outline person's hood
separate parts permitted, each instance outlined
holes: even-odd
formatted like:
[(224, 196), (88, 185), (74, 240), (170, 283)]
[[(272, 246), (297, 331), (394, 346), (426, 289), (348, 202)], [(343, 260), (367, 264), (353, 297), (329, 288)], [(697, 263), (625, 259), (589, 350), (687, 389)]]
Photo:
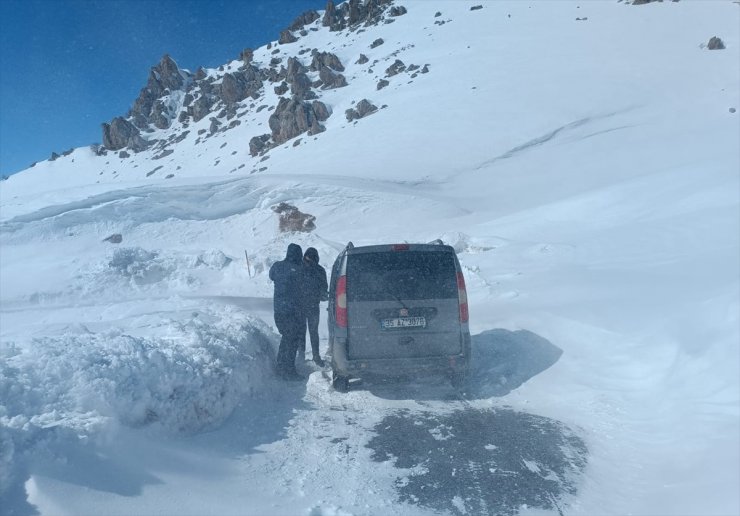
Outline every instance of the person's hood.
[(313, 247), (309, 247), (306, 251), (303, 258), (307, 258), (316, 264), (320, 263), (319, 262), (319, 256), (318, 251), (314, 248)]
[(287, 249), (286, 256), (286, 261), (299, 264), (302, 262), (302, 257), (303, 255), (301, 247), (298, 244), (290, 243)]

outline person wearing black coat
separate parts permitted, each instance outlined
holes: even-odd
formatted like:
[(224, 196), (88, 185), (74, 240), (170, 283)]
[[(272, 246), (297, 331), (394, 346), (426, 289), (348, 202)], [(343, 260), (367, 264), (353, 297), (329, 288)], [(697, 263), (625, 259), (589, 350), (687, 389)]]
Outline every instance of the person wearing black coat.
[(328, 300), (328, 285), (326, 271), (319, 263), (318, 251), (314, 247), (309, 247), (303, 256), (304, 272), (303, 306), (304, 320), (302, 349), (305, 355), (306, 339), (306, 328), (310, 337), (313, 361), (322, 368), (324, 363), (320, 356), (318, 328), (320, 316), (320, 302)]
[(299, 245), (291, 243), (288, 247), (285, 259), (277, 262), (272, 265), (269, 272), (269, 277), (274, 283), (274, 319), (281, 337), (277, 359), (277, 372), (280, 377), (290, 380), (302, 378), (296, 371), (295, 362), (296, 352), (303, 343), (305, 336), (305, 316), (303, 310), (303, 299), (304, 268), (302, 264), (302, 250)]

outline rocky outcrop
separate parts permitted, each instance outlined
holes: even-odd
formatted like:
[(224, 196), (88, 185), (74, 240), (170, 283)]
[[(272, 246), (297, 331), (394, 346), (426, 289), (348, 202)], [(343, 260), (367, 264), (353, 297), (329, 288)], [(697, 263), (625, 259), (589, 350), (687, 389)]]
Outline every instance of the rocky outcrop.
[(722, 40), (718, 37), (714, 36), (709, 41), (706, 47), (710, 50), (725, 49), (725, 46)]
[(261, 76), (257, 68), (251, 65), (246, 67), (241, 71), (224, 74), (222, 82), (219, 89), (219, 97), (227, 104), (234, 104), (248, 97), (258, 98), (259, 92), (263, 85)]
[(395, 17), (401, 16), (407, 13), (407, 9), (405, 7), (401, 6), (394, 6), (390, 8), (389, 14), (390, 16)]
[(275, 144), (281, 144), (303, 133), (312, 129), (317, 131), (320, 120), (324, 119), (328, 110), (324, 104), (317, 101), (312, 104), (304, 101), (299, 97), (294, 97), (290, 99), (281, 98), (274, 112), (269, 119), (269, 126), (272, 132), (272, 138)]
[(287, 44), (293, 43), (297, 41), (297, 38), (293, 35), (291, 31), (286, 29), (281, 32), (279, 38), (278, 43), (282, 45)]
[(370, 46), (371, 49), (373, 49), (383, 44), (384, 42), (385, 41), (381, 38), (377, 38), (379, 39), (374, 40), (372, 44)]
[(343, 72), (345, 69), (338, 57), (334, 54), (327, 52), (320, 52), (314, 49), (312, 53), (312, 61), (309, 67), (310, 71), (320, 71), (324, 66), (339, 72)]
[(402, 72), (406, 69), (406, 65), (400, 60), (396, 59), (394, 63), (389, 67), (385, 71), (387, 77), (391, 77), (398, 74)]
[(252, 49), (250, 48), (245, 48), (240, 54), (240, 59), (243, 61), (244, 65), (250, 65), (252, 61), (253, 57), (254, 54)]
[(182, 89), (186, 82), (187, 74), (179, 69), (176, 63), (169, 55), (165, 54), (157, 65), (151, 68), (146, 86), (141, 91), (128, 114), (135, 122), (140, 129), (144, 129), (149, 122), (156, 101), (165, 95), (172, 91)]
[(347, 82), (345, 77), (341, 74), (336, 74), (328, 67), (325, 66), (320, 69), (319, 73), (319, 77), (322, 82), (322, 89), (333, 89), (342, 87), (347, 86)]
[(188, 107), (187, 112), (192, 117), (194, 122), (198, 122), (210, 113), (211, 108), (215, 102), (215, 98), (212, 96), (204, 92)]
[(377, 83), (376, 88), (378, 90), (380, 90), (389, 85), (389, 81), (385, 80), (386, 79), (382, 79)]
[(312, 109), (316, 117), (320, 121), (325, 121), (330, 117), (331, 113), (327, 106), (322, 102), (315, 100), (312, 103)]
[(360, 56), (356, 63), (357, 64), (361, 65), (366, 63), (369, 62), (369, 58), (365, 55), (364, 54), (360, 54)]
[(383, 19), (384, 12), (393, 0), (349, 0), (349, 2), (344, 2), (337, 8), (332, 0), (329, 0), (327, 4), (324, 17), (322, 20), (322, 25), (330, 28), (331, 31), (337, 31), (342, 30), (348, 27), (353, 28), (364, 22), (365, 26), (377, 24)]
[(270, 139), (270, 134), (263, 134), (263, 135), (252, 137), (249, 144), (250, 155), (254, 157), (264, 150), (268, 147), (268, 143)]
[(148, 147), (148, 142), (142, 138), (139, 131), (132, 123), (121, 117), (115, 117), (110, 124), (102, 123), (103, 135), (103, 144), (107, 150), (118, 150), (127, 147), (137, 152), (143, 150)]
[(298, 31), (320, 18), (319, 12), (312, 10), (303, 13), (294, 20), (288, 28), (288, 30), (293, 31)]
[(354, 109), (350, 108), (345, 111), (346, 118), (350, 122), (364, 117), (377, 111), (378, 108), (367, 100), (368, 99), (364, 99), (357, 103), (357, 105)]

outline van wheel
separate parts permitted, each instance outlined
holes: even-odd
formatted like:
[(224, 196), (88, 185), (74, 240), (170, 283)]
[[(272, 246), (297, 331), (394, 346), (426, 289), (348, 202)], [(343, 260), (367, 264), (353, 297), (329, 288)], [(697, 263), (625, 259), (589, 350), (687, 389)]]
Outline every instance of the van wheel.
[(465, 371), (455, 371), (450, 374), (450, 382), (453, 387), (457, 389), (462, 388), (465, 384), (467, 379), (467, 375)]
[(335, 390), (339, 392), (345, 393), (349, 391), (349, 378), (338, 374), (334, 371), (332, 371), (332, 385)]

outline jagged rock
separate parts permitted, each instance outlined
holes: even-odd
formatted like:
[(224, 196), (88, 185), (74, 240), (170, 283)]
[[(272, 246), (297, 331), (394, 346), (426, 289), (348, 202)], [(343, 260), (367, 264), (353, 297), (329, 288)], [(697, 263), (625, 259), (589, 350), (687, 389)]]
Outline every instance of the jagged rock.
[(327, 67), (339, 72), (345, 71), (345, 69), (338, 57), (332, 53), (326, 52), (319, 52), (315, 50), (312, 53), (313, 58), (309, 69), (312, 71), (320, 71), (322, 67)]
[(304, 73), (300, 73), (295, 75), (292, 79), (289, 79), (289, 83), (291, 92), (294, 96), (299, 96), (304, 97), (310, 92), (312, 84), (308, 76)]
[(318, 12), (314, 10), (310, 10), (303, 13), (294, 20), (288, 28), (288, 30), (297, 31), (310, 24), (320, 18), (320, 16)]
[(314, 88), (318, 88), (322, 86), (324, 82), (319, 79), (312, 83), (312, 87)]
[(284, 202), (282, 202), (276, 206), (272, 206), (272, 210), (279, 215), (279, 232), (311, 232), (316, 228), (315, 223), (315, 216), (301, 212), (297, 207)]
[(415, 64), (412, 64), (408, 66), (406, 70), (408, 72), (412, 72), (420, 68), (419, 66)]
[(326, 5), (325, 14), (322, 20), (322, 25), (326, 27), (331, 27), (336, 21), (337, 16), (336, 13), (336, 9), (333, 0), (328, 0)]
[(284, 44), (288, 44), (296, 42), (298, 40), (291, 32), (291, 31), (286, 29), (281, 32), (279, 38), (278, 43), (282, 45)]
[(207, 75), (205, 71), (202, 67), (199, 67), (196, 72), (194, 76), (194, 80), (201, 80), (206, 79)]
[(429, 65), (427, 65), (425, 64), (423, 68), (419, 72), (425, 74), (429, 72)]
[(356, 63), (357, 64), (361, 65), (366, 63), (370, 61), (369, 60), (364, 54), (360, 54), (360, 56)]
[(294, 57), (289, 57), (287, 64), (287, 68), (281, 70), (281, 74), (284, 74), (284, 78), (289, 82), (294, 77), (299, 74), (308, 72), (308, 68), (303, 65), (298, 59)]
[(161, 152), (161, 153), (157, 155), (152, 157), (153, 160), (158, 160), (170, 155), (175, 151), (171, 149), (166, 149)]
[(405, 7), (401, 6), (394, 6), (390, 8), (389, 14), (390, 16), (395, 17), (401, 16), (407, 13), (407, 9)]
[(250, 155), (254, 157), (258, 155), (261, 151), (265, 149), (270, 138), (270, 134), (265, 134), (253, 137), (249, 143)]
[(178, 120), (180, 123), (184, 123), (188, 120), (189, 116), (186, 110), (179, 113)]
[(186, 107), (190, 105), (193, 101), (194, 100), (194, 96), (190, 93), (188, 93), (184, 96), (183, 101), (183, 106)]
[(336, 74), (328, 67), (325, 66), (320, 69), (319, 74), (320, 79), (323, 83), (322, 89), (333, 89), (342, 87), (347, 86), (347, 82), (345, 77), (341, 74)]
[(436, 19), (436, 17), (440, 17), (442, 14), (441, 12), (437, 11), (434, 16)]
[(240, 125), (242, 121), (238, 120), (234, 120), (228, 125), (228, 129), (232, 129)]
[(308, 135), (312, 136), (316, 135), (325, 131), (325, 127), (316, 121), (313, 122), (315, 123), (312, 123), (311, 127), (308, 132)]
[(362, 17), (362, 7), (359, 0), (349, 0), (348, 14), (348, 18), (347, 22), (349, 26), (355, 25), (361, 21)]
[(370, 46), (371, 49), (375, 48), (383, 44), (384, 42), (385, 41), (381, 38), (379, 38), (374, 41), (373, 42)]
[(406, 69), (406, 65), (402, 61), (397, 59), (392, 65), (385, 70), (386, 76), (391, 77), (398, 74), (402, 72)]
[(300, 36), (302, 36), (304, 37), (308, 35), (308, 31), (307, 31), (304, 29), (303, 29), (299, 31)]
[(132, 124), (122, 117), (117, 117), (112, 120), (110, 124), (102, 123), (103, 135), (103, 144), (107, 150), (118, 150), (127, 147), (137, 152), (146, 148), (148, 144), (141, 136), (138, 129)]
[(317, 122), (319, 118), (312, 105), (304, 101), (299, 97), (294, 97), (290, 99), (281, 98), (276, 109), (269, 119), (269, 126), (272, 132), (272, 140), (278, 145), (283, 143), (309, 130)]
[(254, 54), (253, 50), (250, 48), (245, 48), (240, 54), (240, 58), (243, 62), (244, 64), (248, 66), (250, 65), (253, 58)]
[(49, 160), (50, 161), (55, 161), (61, 157), (58, 153), (54, 152), (52, 152), (50, 157)]
[(109, 242), (114, 244), (118, 244), (122, 242), (123, 239), (121, 234), (115, 233), (116, 234), (112, 234), (104, 239), (103, 238), (103, 242)]
[(718, 37), (714, 36), (709, 41), (707, 47), (710, 50), (724, 49), (726, 48), (722, 40)]
[(165, 54), (159, 63), (150, 69), (147, 85), (141, 91), (128, 115), (131, 116), (139, 115), (148, 120), (152, 114), (152, 110), (156, 101), (169, 92), (181, 89), (185, 82), (186, 73), (180, 70), (175, 62), (169, 55)]
[(219, 96), (227, 105), (239, 102), (250, 96), (254, 98), (259, 96), (258, 92), (262, 87), (262, 80), (259, 71), (253, 66), (247, 66), (241, 71), (224, 74), (222, 82), (220, 86)]
[(364, 117), (375, 112), (378, 108), (366, 99), (362, 99), (357, 105), (354, 109), (350, 108), (345, 111), (346, 118), (350, 122)]
[(210, 113), (210, 109), (214, 102), (211, 96), (204, 93), (197, 99), (188, 108), (188, 114), (193, 117), (193, 122), (198, 122)]
[(278, 57), (273, 57), (275, 58), (271, 58), (270, 63), (270, 67), (279, 65), (282, 61), (282, 58)]
[(167, 107), (161, 99), (159, 99), (153, 104), (150, 116), (150, 121), (159, 129), (165, 129), (169, 128), (170, 124), (170, 119), (168, 109)]
[(290, 88), (288, 84), (287, 83), (283, 81), (282, 83), (274, 88), (275, 93), (280, 96), (281, 95), (285, 94), (289, 89)]
[(211, 123), (209, 127), (209, 131), (211, 134), (215, 133), (219, 130), (219, 126), (221, 125), (217, 118), (211, 118)]
[(389, 85), (389, 81), (385, 80), (386, 79), (381, 79), (377, 84), (376, 89), (379, 90), (380, 90)]
[(317, 120), (319, 121), (323, 121), (327, 120), (330, 116), (330, 112), (326, 105), (322, 102), (315, 100), (312, 103), (312, 108)]
[(266, 45), (266, 49), (268, 49), (268, 50), (272, 49), (272, 42), (270, 42)]
[(119, 152), (119, 157), (123, 159), (129, 158), (130, 156), (131, 155), (127, 152), (122, 150), (122, 151)]
[(479, 10), (483, 8), (483, 5), (482, 5), (471, 6), (470, 11), (472, 11)]

